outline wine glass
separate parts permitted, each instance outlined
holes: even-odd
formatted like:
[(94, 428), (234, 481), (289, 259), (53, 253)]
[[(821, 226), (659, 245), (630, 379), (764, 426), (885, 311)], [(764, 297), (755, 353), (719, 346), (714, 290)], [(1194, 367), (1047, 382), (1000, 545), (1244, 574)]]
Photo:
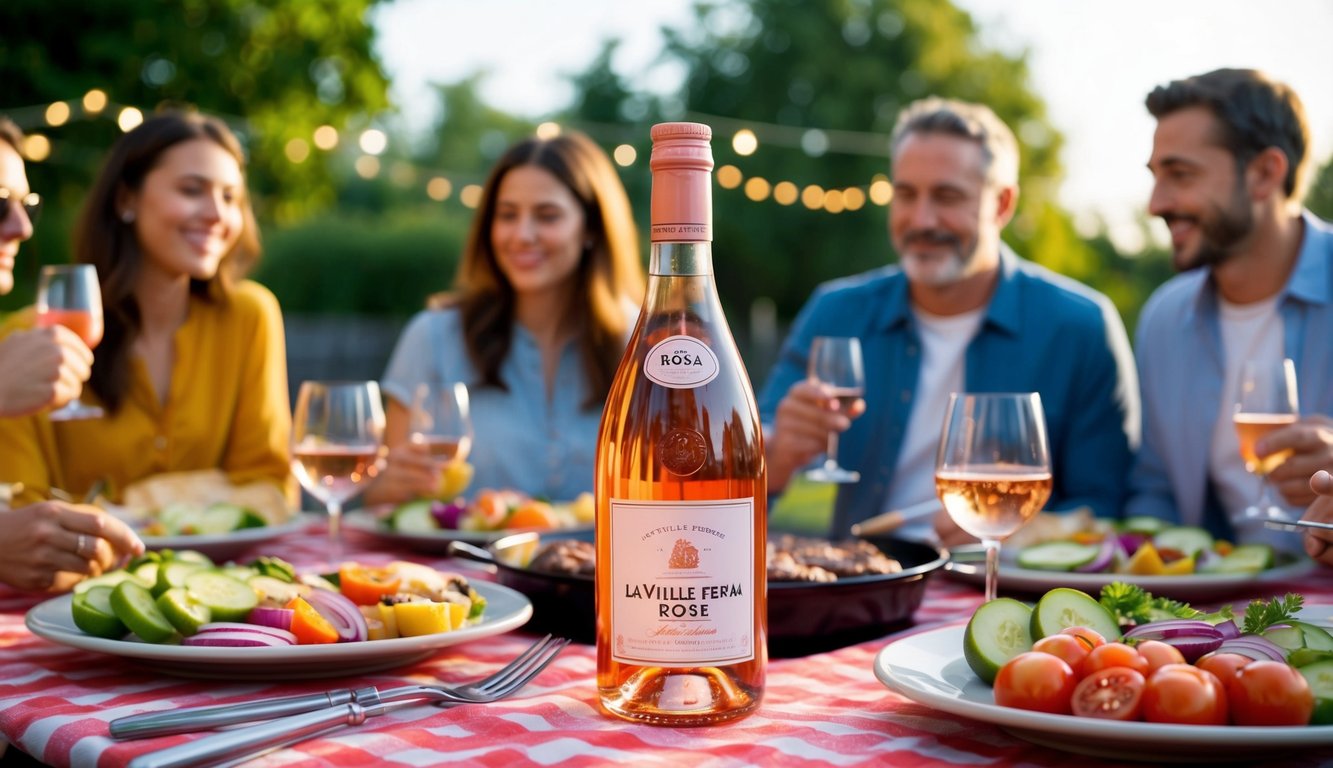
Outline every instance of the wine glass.
[(936, 491), (949, 516), (961, 529), (981, 539), (986, 555), (985, 601), (996, 599), (1000, 543), (1038, 513), (1051, 493), (1052, 477), (1043, 407), (1038, 393), (969, 394), (951, 393), (936, 463)]
[(458, 382), (451, 384), (420, 384), (416, 389), (409, 419), (409, 443), (424, 446), (429, 454), (441, 463), (441, 473), (436, 486), (435, 497), (448, 501), (466, 485), (464, 478), (471, 479), (470, 468), (461, 465), (468, 457), (473, 439), (473, 429), (470, 414), (469, 392), (465, 384)]
[[(79, 336), (90, 349), (95, 348), (103, 336), (103, 317), (100, 286), (95, 266), (84, 264), (72, 265), (49, 265), (41, 268), (36, 305), (38, 326), (47, 327), (63, 325)], [(98, 407), (74, 400), (46, 414), (51, 421), (63, 421), (104, 417), (104, 410)]]
[(1269, 433), (1296, 422), (1299, 414), (1296, 372), (1294, 363), (1290, 358), (1279, 361), (1246, 360), (1242, 365), (1233, 421), (1237, 432), (1241, 455), (1248, 471), (1260, 478), (1259, 497), (1255, 504), (1246, 508), (1242, 514), (1247, 519), (1289, 520), (1287, 512), (1272, 500), (1268, 474), (1293, 454), (1291, 449), (1278, 451), (1259, 458), (1255, 452), (1255, 443)]
[[(844, 411), (864, 394), (864, 379), (861, 350), (859, 339), (852, 337), (828, 337), (820, 336), (813, 339), (808, 366), (808, 376), (810, 380), (828, 385), (840, 411)], [(860, 481), (860, 473), (840, 467), (837, 458), (839, 432), (830, 431), (828, 438), (828, 445), (825, 463), (806, 472), (807, 477), (818, 482), (845, 483)]]
[(384, 418), (379, 387), (374, 381), (354, 381), (334, 382), (308, 381), (302, 383), (295, 408), (292, 437), (293, 470), (303, 487), (326, 506), (329, 516), (329, 531), (332, 565), (337, 566), (343, 557), (339, 523), (343, 504), (361, 490), (362, 486), (379, 472), (384, 427)]

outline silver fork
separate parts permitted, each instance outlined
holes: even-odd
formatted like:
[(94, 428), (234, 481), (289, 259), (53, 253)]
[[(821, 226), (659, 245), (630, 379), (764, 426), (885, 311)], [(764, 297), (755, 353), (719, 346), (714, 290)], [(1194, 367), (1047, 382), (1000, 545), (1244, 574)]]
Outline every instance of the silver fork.
[(548, 635), (527, 649), (507, 665), (488, 677), (466, 685), (451, 687), (420, 685), (403, 686), (382, 691), (372, 686), (358, 689), (342, 689), (318, 693), (279, 697), (235, 704), (209, 705), (126, 716), (109, 722), (110, 735), (119, 739), (135, 739), (214, 729), (229, 725), (278, 718), (357, 703), (364, 708), (400, 701), (427, 699), (444, 703), (486, 703), (511, 694), (545, 666), (570, 641)]
[[(513, 694), (538, 675), (568, 644), (570, 640), (548, 636), (519, 656), (523, 663), (512, 663), (491, 677), (465, 688), (472, 690), (474, 698), (460, 698), (452, 694), (457, 690), (430, 686), (410, 686), (392, 689), (363, 703), (355, 701), (277, 719), (243, 728), (214, 733), (190, 742), (140, 755), (129, 762), (129, 768), (184, 768), (191, 766), (231, 765), (348, 725), (359, 725), (371, 717), (424, 700), (449, 705), (495, 701)], [(387, 694), (395, 697), (391, 702), (384, 699)]]

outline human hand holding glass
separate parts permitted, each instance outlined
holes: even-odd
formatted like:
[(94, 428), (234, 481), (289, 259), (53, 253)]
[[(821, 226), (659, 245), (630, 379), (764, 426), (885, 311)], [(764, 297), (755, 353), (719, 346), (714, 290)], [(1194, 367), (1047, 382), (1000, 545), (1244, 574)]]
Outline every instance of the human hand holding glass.
[(1255, 451), (1255, 444), (1269, 433), (1296, 423), (1299, 417), (1299, 406), (1295, 366), (1291, 358), (1278, 361), (1262, 361), (1248, 360), (1243, 363), (1237, 392), (1233, 422), (1237, 432), (1241, 455), (1248, 471), (1260, 477), (1260, 492), (1256, 503), (1246, 508), (1242, 514), (1247, 519), (1286, 520), (1289, 514), (1272, 500), (1268, 475), (1292, 455), (1292, 449), (1282, 450), (1259, 457)]
[[(38, 325), (45, 327), (61, 325), (75, 332), (91, 350), (96, 347), (103, 335), (103, 317), (100, 286), (95, 266), (86, 264), (72, 265), (49, 265), (42, 268), (39, 280), (36, 308)], [(51, 422), (104, 417), (104, 411), (100, 407), (87, 405), (78, 400), (74, 400), (47, 414)]]
[(337, 382), (306, 381), (301, 385), (293, 420), (292, 447), (293, 470), (301, 484), (312, 496), (324, 503), (329, 514), (330, 564), (336, 566), (342, 559), (340, 519), (343, 504), (361, 490), (362, 486), (377, 474), (381, 462), (380, 451), (384, 428), (384, 418), (378, 385), (371, 381)]
[[(830, 387), (839, 411), (846, 412), (864, 393), (864, 376), (859, 339), (852, 337), (821, 337), (814, 337), (808, 363), (808, 376), (810, 380)], [(828, 448), (824, 464), (807, 472), (807, 478), (820, 482), (845, 483), (860, 481), (859, 473), (841, 467), (837, 461), (838, 431), (830, 431), (828, 439)]]
[(439, 498), (448, 498), (460, 492), (471, 477), (471, 469), (465, 465), (474, 436), (471, 418), (469, 393), (465, 384), (457, 382), (450, 384), (420, 384), (416, 390), (409, 420), (409, 442), (442, 464), (434, 495)]
[(944, 424), (936, 464), (936, 491), (950, 518), (963, 530), (981, 540), (986, 553), (985, 601), (996, 598), (1000, 542), (1016, 531), (1039, 512), (1051, 494), (1052, 478), (1044, 413), (1039, 393), (970, 394), (952, 393)]

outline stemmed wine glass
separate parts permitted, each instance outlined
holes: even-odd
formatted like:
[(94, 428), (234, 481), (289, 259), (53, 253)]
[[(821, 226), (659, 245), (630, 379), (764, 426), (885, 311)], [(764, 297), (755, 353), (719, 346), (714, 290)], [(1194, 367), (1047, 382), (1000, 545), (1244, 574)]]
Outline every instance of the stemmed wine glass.
[(442, 464), (434, 495), (437, 499), (448, 500), (464, 488), (471, 476), (470, 469), (464, 463), (469, 455), (473, 437), (469, 395), (466, 385), (460, 382), (445, 384), (441, 382), (434, 385), (423, 383), (417, 387), (409, 419), (409, 443), (424, 446), (429, 455)]
[(380, 452), (384, 428), (384, 418), (379, 387), (374, 381), (329, 382), (308, 381), (301, 385), (295, 410), (292, 436), (293, 470), (303, 487), (326, 506), (329, 516), (329, 531), (332, 565), (336, 566), (342, 559), (340, 520), (343, 504), (361, 490), (362, 486), (378, 473), (381, 461)]
[[(813, 339), (808, 365), (808, 377), (813, 381), (828, 385), (831, 389), (839, 410), (844, 411), (864, 394), (864, 379), (861, 350), (858, 338), (850, 337), (828, 337), (820, 336)], [(826, 459), (822, 466), (813, 468), (807, 472), (807, 477), (818, 482), (847, 483), (860, 481), (860, 473), (840, 467), (837, 458), (838, 432), (830, 431)]]
[(1044, 413), (1039, 393), (968, 394), (951, 393), (936, 463), (936, 491), (949, 516), (961, 529), (981, 539), (986, 555), (985, 601), (996, 599), (999, 544), (1039, 512), (1051, 493), (1052, 477)]
[(1238, 437), (1240, 452), (1248, 471), (1260, 478), (1259, 497), (1255, 504), (1246, 508), (1242, 514), (1247, 519), (1289, 520), (1290, 515), (1272, 500), (1268, 474), (1291, 456), (1293, 451), (1288, 449), (1257, 457), (1254, 444), (1269, 433), (1297, 422), (1299, 409), (1295, 364), (1290, 358), (1279, 361), (1264, 361), (1248, 360), (1243, 363), (1233, 418)]
[[(100, 286), (95, 266), (86, 264), (72, 265), (48, 265), (41, 269), (36, 305), (38, 324), (44, 328), (62, 324), (79, 336), (90, 349), (95, 348), (103, 337), (103, 317)], [(104, 411), (99, 407), (74, 400), (47, 414), (51, 422), (104, 417)]]
[(432, 386), (424, 382), (417, 387), (409, 422), (409, 441), (426, 447), (432, 457), (446, 462), (467, 460), (473, 436), (468, 388), (461, 382)]

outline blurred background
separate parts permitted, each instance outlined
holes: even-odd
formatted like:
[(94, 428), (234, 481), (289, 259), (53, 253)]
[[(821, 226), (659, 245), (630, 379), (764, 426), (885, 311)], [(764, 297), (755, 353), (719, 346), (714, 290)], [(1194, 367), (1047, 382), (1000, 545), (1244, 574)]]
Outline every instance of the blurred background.
[(1153, 85), (1222, 66), (1258, 67), (1295, 86), (1313, 121), (1316, 178), (1308, 206), (1333, 218), (1333, 61), (1326, 44), (1333, 35), (1333, 3), (1291, 0), (1263, 8), (1242, 0), (1126, 0), (1113, 4), (1051, 0), (665, 0), (546, 2), (539, 0), (120, 0), (115, 3), (48, 0), (0, 4), (0, 108), (26, 129), (30, 184), (46, 201), (36, 236), (20, 252), (15, 291), (0, 304), (5, 312), (32, 302), (38, 265), (68, 259), (70, 226), (106, 147), (160, 104), (187, 104), (223, 117), (245, 141), (266, 251), (255, 277), (275, 291), (287, 316), (291, 386), (314, 377), (379, 378), (400, 327), (431, 293), (448, 288), (486, 170), (508, 144), (523, 135), (572, 127), (590, 134), (616, 159), (644, 233), (647, 225), (649, 125), (662, 120), (698, 120), (714, 127), (716, 280), (756, 387), (761, 385), (785, 327), (818, 282), (892, 262), (886, 231), (887, 136), (902, 105), (931, 93), (987, 103), (1015, 129), (1023, 145), (1021, 209), (1005, 236), (1021, 254), (1101, 289), (1115, 300), (1132, 332), (1141, 302), (1170, 274), (1163, 229), (1145, 215), (1152, 122), (1141, 103)]

